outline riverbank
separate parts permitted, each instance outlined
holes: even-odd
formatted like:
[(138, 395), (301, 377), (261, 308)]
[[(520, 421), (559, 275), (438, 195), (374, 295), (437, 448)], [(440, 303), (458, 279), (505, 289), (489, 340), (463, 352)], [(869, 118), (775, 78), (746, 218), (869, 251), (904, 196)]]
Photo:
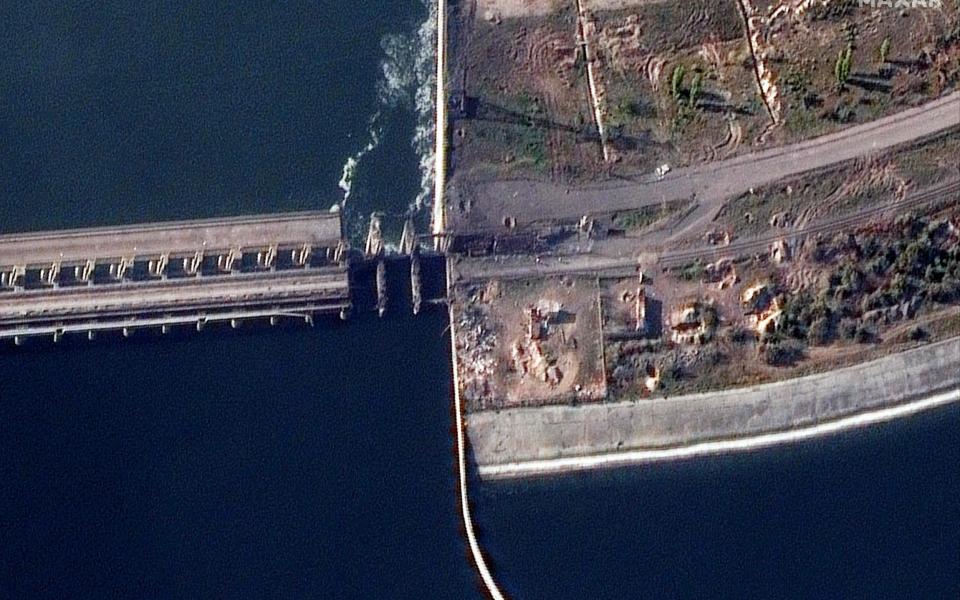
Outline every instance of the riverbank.
[(960, 400), (960, 338), (954, 338), (845, 369), (743, 389), (654, 400), (562, 407), (528, 408), (472, 413), (466, 419), (473, 454), (481, 478), (510, 478), (564, 472), (749, 449), (791, 442), (902, 417)]

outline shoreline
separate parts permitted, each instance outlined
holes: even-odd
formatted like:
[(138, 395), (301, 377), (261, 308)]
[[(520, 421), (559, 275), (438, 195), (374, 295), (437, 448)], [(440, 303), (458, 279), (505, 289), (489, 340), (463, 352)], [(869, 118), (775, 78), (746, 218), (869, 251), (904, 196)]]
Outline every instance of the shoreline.
[(665, 448), (638, 449), (618, 452), (563, 458), (538, 460), (483, 466), (478, 467), (478, 472), (483, 480), (500, 480), (547, 476), (553, 476), (651, 463), (722, 455), (755, 451), (777, 446), (789, 445), (887, 423), (951, 405), (960, 401), (960, 389), (953, 389), (924, 398), (897, 405), (848, 416), (807, 427), (768, 433), (747, 437), (694, 443), (690, 445)]
[(480, 478), (498, 479), (586, 470), (620, 465), (750, 450), (797, 441), (888, 421), (960, 401), (960, 336), (841, 369), (751, 387), (660, 399), (475, 412), (466, 416), (471, 447)]

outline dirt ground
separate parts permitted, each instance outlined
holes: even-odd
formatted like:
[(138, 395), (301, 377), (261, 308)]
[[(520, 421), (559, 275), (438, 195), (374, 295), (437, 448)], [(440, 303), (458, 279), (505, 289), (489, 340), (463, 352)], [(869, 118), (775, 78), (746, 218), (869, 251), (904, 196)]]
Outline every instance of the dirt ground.
[(780, 182), (775, 185), (753, 191), (731, 200), (717, 219), (717, 229), (730, 232), (734, 240), (740, 237), (763, 234), (789, 233), (819, 220), (902, 199), (912, 193), (951, 178), (960, 177), (960, 164), (955, 157), (960, 156), (960, 135), (954, 133), (913, 148), (867, 158), (824, 173), (818, 173)]
[[(539, 280), (492, 281), (484, 287), (458, 290), (454, 321), (462, 395), (471, 410), (548, 404), (575, 401), (598, 401), (606, 396), (597, 285), (595, 278), (574, 277)], [(537, 325), (531, 328), (530, 310), (538, 310), (540, 317)]]
[[(768, 256), (735, 258), (721, 268), (702, 264), (660, 273), (646, 279), (646, 297), (656, 299), (664, 330), (653, 342), (644, 337), (615, 335), (635, 328), (635, 318), (627, 296), (637, 282), (624, 280), (608, 283), (603, 315), (607, 334), (606, 357), (611, 398), (629, 398), (652, 395), (644, 383), (650, 365), (659, 367), (663, 379), (654, 395), (694, 392), (761, 383), (826, 370), (874, 358), (921, 343), (960, 334), (960, 279), (960, 207), (950, 201), (918, 209), (917, 213), (869, 220), (823, 239), (808, 238), (790, 258), (778, 263)], [(716, 331), (705, 344), (672, 343), (669, 337), (669, 313), (693, 298), (716, 309)], [(756, 306), (766, 306), (764, 314), (778, 314), (775, 327), (759, 334), (756, 318), (751, 316)], [(763, 283), (769, 291), (767, 304), (744, 303), (747, 289)]]
[[(796, 2), (754, 1), (751, 19), (743, 20), (737, 0), (600, 0), (584, 1), (585, 18), (581, 24), (574, 0), (475, 0), (461, 3), (453, 80), (460, 82), (471, 102), (467, 115), (456, 121), (453, 140), (454, 172), (484, 176), (529, 176), (575, 182), (623, 173), (648, 173), (663, 163), (678, 165), (721, 159), (765, 145), (786, 143), (840, 129), (848, 124), (868, 121), (929, 99), (955, 88), (960, 80), (960, 0), (944, 0), (944, 8), (903, 11), (862, 8), (848, 0), (838, 0), (800, 12)], [(599, 107), (612, 153), (610, 162), (603, 160), (579, 30), (594, 54)], [(835, 74), (839, 53), (851, 50), (850, 76), (840, 86)], [(769, 99), (757, 79), (758, 62), (770, 79)], [(752, 38), (760, 44), (752, 52)], [(880, 46), (887, 48), (881, 62)]]
[[(499, 18), (504, 19), (541, 16), (557, 12), (571, 3), (567, 0), (477, 0), (477, 17), (487, 20)], [(584, 7), (590, 10), (617, 10), (647, 4), (667, 2), (672, 0), (582, 0)]]

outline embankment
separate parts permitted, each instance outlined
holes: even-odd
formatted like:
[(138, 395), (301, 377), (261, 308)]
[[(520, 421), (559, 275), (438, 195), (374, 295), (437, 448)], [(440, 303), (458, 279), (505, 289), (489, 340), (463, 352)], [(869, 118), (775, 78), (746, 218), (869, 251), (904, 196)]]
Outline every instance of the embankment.
[(470, 442), (481, 478), (505, 478), (564, 472), (749, 449), (790, 442), (901, 417), (960, 400), (960, 338), (954, 338), (844, 369), (748, 388), (670, 398), (566, 407), (544, 407), (480, 412), (466, 416)]

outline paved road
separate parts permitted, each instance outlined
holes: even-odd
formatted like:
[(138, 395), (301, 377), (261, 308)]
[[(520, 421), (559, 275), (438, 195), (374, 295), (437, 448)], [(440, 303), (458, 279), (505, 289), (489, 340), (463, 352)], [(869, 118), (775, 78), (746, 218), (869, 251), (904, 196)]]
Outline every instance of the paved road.
[(235, 309), (239, 307), (272, 306), (285, 306), (331, 302), (336, 303), (349, 302), (350, 292), (347, 270), (342, 268), (296, 270), (172, 279), (161, 281), (73, 286), (42, 290), (12, 291), (0, 293), (0, 336), (38, 322), (56, 320), (62, 322), (190, 311)]
[(266, 248), (273, 244), (295, 246), (310, 243), (314, 248), (335, 247), (341, 239), (340, 213), (318, 212), (294, 213), (188, 221), (162, 222), (138, 225), (0, 235), (0, 267), (10, 267), (16, 265), (48, 265), (54, 262), (66, 264), (82, 264), (89, 259), (116, 259), (133, 256), (158, 256), (163, 253), (192, 256), (198, 250), (223, 251), (235, 248)]
[[(960, 126), (960, 91), (924, 105), (835, 133), (795, 144), (744, 155), (730, 159), (675, 170), (662, 180), (656, 181), (647, 175), (608, 181), (571, 189), (557, 183), (525, 180), (458, 181), (448, 197), (452, 230), (466, 232), (488, 229), (502, 229), (505, 216), (512, 216), (521, 225), (553, 219), (578, 220), (583, 214), (602, 214), (695, 197), (698, 207), (670, 237), (679, 237), (708, 223), (722, 207), (724, 200), (736, 194), (791, 176), (818, 169), (931, 136), (948, 129)], [(469, 212), (459, 212), (458, 206), (462, 203), (471, 205)]]

